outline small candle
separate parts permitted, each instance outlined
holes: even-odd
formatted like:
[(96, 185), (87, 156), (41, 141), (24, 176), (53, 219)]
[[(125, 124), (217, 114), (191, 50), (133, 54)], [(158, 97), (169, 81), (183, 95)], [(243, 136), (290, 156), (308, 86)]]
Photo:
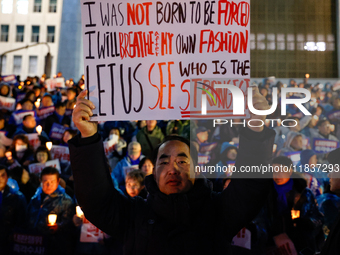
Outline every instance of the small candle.
[(335, 127), (333, 123), (331, 126), (330, 124), (330, 130), (332, 133), (335, 129)]
[(265, 125), (268, 127), (270, 123), (270, 120), (266, 119), (265, 121)]
[(77, 217), (81, 218), (84, 214), (80, 207), (81, 206), (76, 206), (76, 213)]
[(36, 128), (37, 133), (40, 135), (42, 131), (42, 126), (40, 125), (39, 124)]
[(5, 155), (8, 160), (12, 160), (12, 152), (11, 151), (7, 151), (5, 154)]
[(298, 210), (291, 210), (291, 215), (292, 219), (295, 219), (300, 217), (300, 211)]
[(57, 219), (57, 215), (55, 214), (49, 214), (48, 217), (48, 225), (50, 226), (54, 226), (56, 223)]
[(46, 148), (50, 151), (53, 145), (52, 142), (46, 142)]
[(40, 103), (41, 102), (37, 101), (34, 103), (36, 108), (39, 108), (40, 107)]
[(277, 144), (274, 144), (273, 147), (273, 154), (275, 152), (277, 148)]

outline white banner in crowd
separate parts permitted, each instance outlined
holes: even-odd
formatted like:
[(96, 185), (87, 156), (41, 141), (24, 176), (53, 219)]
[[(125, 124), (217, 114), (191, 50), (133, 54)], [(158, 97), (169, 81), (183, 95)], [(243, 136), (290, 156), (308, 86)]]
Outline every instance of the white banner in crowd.
[(83, 223), (81, 227), (81, 231), (80, 242), (84, 242), (97, 243), (104, 238), (104, 233), (90, 222), (84, 217)]
[(65, 79), (62, 77), (58, 78), (52, 79), (47, 79), (45, 82), (47, 89), (48, 92), (53, 91), (57, 88), (65, 88)]
[(53, 145), (51, 149), (51, 155), (52, 159), (59, 159), (61, 163), (62, 162), (69, 162), (70, 160), (69, 148), (67, 146)]
[(25, 136), (27, 136), (30, 143), (30, 144), (34, 149), (35, 150), (41, 145), (41, 141), (40, 141), (38, 133), (34, 133), (30, 134), (25, 134)]
[[(250, 0), (239, 0), (229, 1), (225, 0), (204, 2), (185, 0), (169, 2), (154, 1), (142, 2), (137, 0), (117, 1), (108, 0), (90, 1), (81, 0), (83, 37), (84, 47), (85, 79), (87, 88), (90, 92), (89, 98), (96, 105), (93, 120), (102, 121), (115, 119), (124, 120), (147, 119), (173, 119), (188, 118), (193, 114), (201, 113), (201, 107), (196, 108), (197, 102), (201, 102), (201, 94), (212, 93), (213, 98), (219, 93), (218, 108), (220, 113), (229, 110), (232, 98), (227, 89), (214, 90), (214, 83), (206, 79), (226, 79), (221, 83), (229, 83), (239, 87), (244, 92), (249, 85), (250, 69)], [(207, 91), (203, 91), (200, 82), (208, 83), (210, 87), (204, 86)], [(190, 87), (194, 88), (194, 96), (190, 92)], [(210, 105), (214, 102), (208, 98)]]
[(13, 115), (15, 122), (17, 126), (21, 124), (23, 120), (23, 119), (26, 115), (30, 115), (35, 116), (35, 112), (33, 111), (17, 111), (19, 112), (14, 112)]
[(13, 98), (6, 97), (0, 96), (0, 109), (6, 109), (4, 110), (14, 111), (15, 109), (16, 104), (16, 100)]
[(47, 163), (41, 164), (43, 163), (38, 163), (30, 164), (29, 167), (30, 173), (36, 174), (40, 174), (42, 170), (46, 167), (52, 167), (56, 168), (59, 172), (60, 174), (61, 172), (60, 164), (58, 159), (54, 159), (56, 160), (52, 160), (45, 162)]

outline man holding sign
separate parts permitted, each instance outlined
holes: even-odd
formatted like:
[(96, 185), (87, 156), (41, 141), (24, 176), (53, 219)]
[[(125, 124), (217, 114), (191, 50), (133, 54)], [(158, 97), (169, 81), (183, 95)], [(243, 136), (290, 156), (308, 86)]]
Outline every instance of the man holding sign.
[[(197, 152), (187, 139), (177, 136), (172, 136), (167, 138), (156, 148), (154, 161), (155, 165), (153, 174), (146, 177), (145, 182), (149, 195), (146, 201), (138, 197), (131, 199), (124, 197), (114, 188), (106, 161), (102, 141), (97, 131), (97, 124), (90, 121), (94, 108), (94, 104), (85, 98), (87, 92), (83, 90), (78, 97), (76, 107), (73, 113), (73, 121), (79, 130), (81, 134), (69, 141), (71, 161), (75, 184), (76, 197), (84, 212), (87, 219), (103, 231), (123, 241), (125, 254), (225, 254), (232, 239), (246, 223), (255, 217), (264, 203), (271, 185), (271, 179), (233, 179), (227, 189), (220, 193), (213, 193), (205, 178), (196, 178), (194, 171), (197, 161)], [(251, 115), (253, 127), (245, 127), (240, 130), (240, 143), (236, 167), (270, 164), (275, 132), (263, 127), (255, 127), (258, 118), (264, 121), (265, 117)], [(253, 94), (254, 107), (260, 110), (269, 109), (268, 103), (255, 87)], [(237, 172), (234, 176), (241, 176)]]

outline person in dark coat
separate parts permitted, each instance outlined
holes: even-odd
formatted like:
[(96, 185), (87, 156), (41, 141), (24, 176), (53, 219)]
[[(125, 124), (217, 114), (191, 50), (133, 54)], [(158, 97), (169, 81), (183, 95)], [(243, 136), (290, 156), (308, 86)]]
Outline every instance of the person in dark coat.
[[(321, 255), (336, 254), (338, 254), (340, 250), (340, 213), (339, 213), (332, 227), (324, 245), (322, 250)], [(337, 149), (329, 153), (328, 158), (329, 163), (333, 165), (333, 171), (329, 174), (330, 180), (330, 190), (339, 196), (340, 196), (340, 148)]]
[(25, 223), (25, 213), (27, 204), (24, 195), (20, 191), (16, 191), (7, 185), (9, 174), (8, 169), (4, 166), (0, 165), (0, 254), (10, 254), (10, 237), (12, 230), (16, 227), (23, 227)]
[(55, 105), (55, 112), (51, 115), (46, 118), (46, 120), (44, 130), (48, 136), (49, 134), (50, 136), (50, 132), (54, 123), (56, 123), (62, 126), (69, 127), (71, 122), (69, 117), (65, 115), (66, 110), (66, 106), (65, 103), (60, 102)]
[[(29, 203), (27, 210), (27, 223), (28, 229), (46, 237), (48, 254), (73, 254), (74, 243), (72, 243), (72, 239), (75, 229), (72, 220), (72, 218), (75, 213), (75, 206), (72, 198), (68, 196), (63, 188), (59, 185), (60, 179), (58, 170), (52, 167), (47, 167), (42, 170), (40, 180), (41, 178), (41, 187), (39, 187)], [(57, 214), (56, 224), (52, 226), (48, 226), (48, 214)]]
[[(227, 188), (221, 193), (216, 193), (212, 191), (205, 178), (196, 178), (194, 166), (197, 165), (197, 152), (187, 139), (177, 136), (171, 136), (164, 140), (154, 153), (155, 170), (153, 174), (146, 177), (145, 184), (149, 195), (146, 201), (138, 197), (128, 199), (120, 194), (114, 187), (110, 177), (109, 168), (106, 162), (101, 138), (97, 132), (97, 127), (95, 123), (88, 122), (92, 115), (93, 103), (85, 99), (86, 90), (78, 96), (76, 108), (73, 113), (73, 120), (81, 134), (69, 141), (72, 170), (74, 174), (76, 197), (87, 219), (106, 233), (123, 241), (124, 245), (124, 254), (226, 254), (231, 240), (245, 224), (254, 218), (264, 203), (271, 184), (270, 179), (233, 179)], [(240, 150), (236, 164), (237, 168), (254, 165), (269, 164), (271, 159), (275, 132), (263, 127), (247, 127), (240, 130)], [(256, 109), (269, 109), (268, 103), (255, 89)], [(252, 118), (259, 119), (264, 117), (254, 116)]]

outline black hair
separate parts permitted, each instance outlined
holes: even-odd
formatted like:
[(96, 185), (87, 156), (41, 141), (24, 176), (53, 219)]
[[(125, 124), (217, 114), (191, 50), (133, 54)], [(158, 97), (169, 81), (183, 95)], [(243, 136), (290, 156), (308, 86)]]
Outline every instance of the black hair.
[(160, 146), (169, 141), (179, 141), (186, 144), (189, 147), (190, 151), (190, 155), (193, 161), (195, 167), (198, 163), (198, 152), (195, 145), (192, 143), (187, 139), (181, 136), (173, 135), (168, 135), (170, 136), (166, 136), (163, 140), (154, 150), (152, 156), (152, 162), (155, 166), (156, 165), (157, 157)]
[(324, 119), (319, 120), (317, 124), (317, 127), (321, 126), (322, 124), (326, 122), (331, 122), (326, 118), (322, 118)]
[(144, 182), (145, 174), (140, 170), (134, 170), (130, 172), (126, 175), (126, 179), (131, 179), (136, 181), (142, 186), (144, 186)]
[(23, 121), (25, 121), (28, 117), (32, 116), (34, 119), (34, 116), (30, 114), (28, 114), (23, 117)]
[(290, 167), (294, 164), (293, 163), (291, 159), (285, 156), (279, 156), (275, 158), (274, 158), (272, 162), (272, 164), (277, 164), (285, 166)]
[(40, 175), (40, 178), (41, 180), (44, 175), (56, 175), (58, 180), (60, 178), (59, 173), (59, 172), (56, 168), (52, 167), (45, 167), (42, 171)]
[(61, 107), (66, 107), (66, 106), (65, 102), (58, 102), (57, 104), (56, 102), (55, 108), (57, 109)]
[(141, 169), (145, 162), (148, 160), (152, 162), (153, 162), (152, 159), (151, 159), (148, 157), (144, 157), (139, 163), (139, 169)]

